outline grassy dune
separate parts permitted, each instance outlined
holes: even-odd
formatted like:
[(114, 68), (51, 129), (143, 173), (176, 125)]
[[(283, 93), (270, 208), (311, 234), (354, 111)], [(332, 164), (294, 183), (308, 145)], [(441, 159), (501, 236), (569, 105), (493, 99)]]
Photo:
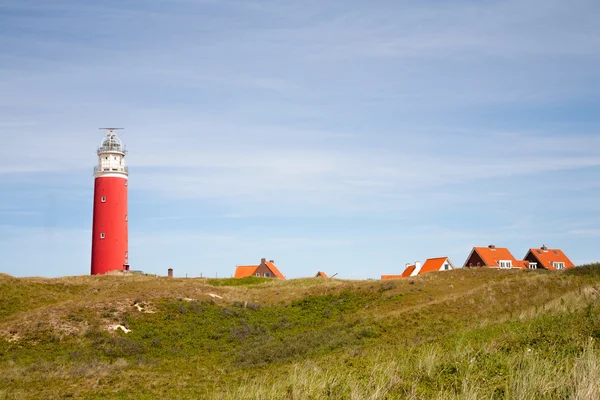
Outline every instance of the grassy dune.
[[(353, 281), (313, 279), (282, 281), (259, 279), (175, 279), (141, 276), (68, 277), (59, 279), (15, 278), (0, 273), (0, 399), (78, 398), (119, 399), (241, 399), (393, 399), (397, 398), (482, 399), (600, 399), (600, 265), (591, 265), (564, 272), (465, 270), (437, 273), (396, 281)], [(131, 332), (112, 329), (119, 324)]]

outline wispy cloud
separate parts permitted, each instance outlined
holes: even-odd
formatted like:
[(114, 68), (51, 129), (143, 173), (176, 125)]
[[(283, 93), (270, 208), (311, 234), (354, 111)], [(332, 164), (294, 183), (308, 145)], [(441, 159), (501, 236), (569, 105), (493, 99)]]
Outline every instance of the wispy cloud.
[[(325, 262), (338, 256), (357, 276), (369, 250), (382, 255), (376, 261), (390, 264), (405, 251), (430, 248), (433, 237), (464, 250), (477, 240), (537, 241), (549, 236), (581, 252), (584, 260), (598, 254), (584, 246), (595, 233), (594, 218), (598, 211), (600, 126), (597, 113), (600, 78), (600, 17), (595, 2), (549, 0), (480, 2), (344, 1), (214, 1), (176, 0), (167, 5), (156, 1), (88, 3), (60, 0), (52, 2), (4, 1), (0, 7), (0, 92), (11, 94), (0, 99), (0, 183), (0, 222), (43, 225), (45, 217), (57, 229), (89, 229), (94, 152), (102, 134), (95, 127), (115, 124), (128, 128), (121, 134), (129, 149), (132, 227), (141, 228), (131, 239), (140, 252), (154, 239), (140, 239), (144, 229), (162, 230), (165, 253), (180, 254), (178, 261), (206, 262), (169, 238), (185, 235), (185, 247), (197, 242), (217, 243), (218, 251), (203, 247), (214, 259), (230, 254), (224, 265), (281, 247), (279, 258), (288, 262), (308, 262), (293, 244), (311, 246)], [(277, 233), (289, 224), (297, 233), (281, 232), (283, 240), (250, 241), (247, 229), (257, 225)], [(395, 251), (349, 233), (357, 225)], [(363, 253), (346, 259), (337, 252), (364, 248)], [(32, 244), (44, 242), (33, 231), (28, 238)], [(440, 251), (452, 253), (452, 246), (440, 244)], [(331, 236), (320, 235), (331, 227)]]
[(581, 229), (579, 230), (572, 230), (567, 232), (567, 234), (576, 236), (593, 237), (599, 237), (600, 235), (600, 229)]

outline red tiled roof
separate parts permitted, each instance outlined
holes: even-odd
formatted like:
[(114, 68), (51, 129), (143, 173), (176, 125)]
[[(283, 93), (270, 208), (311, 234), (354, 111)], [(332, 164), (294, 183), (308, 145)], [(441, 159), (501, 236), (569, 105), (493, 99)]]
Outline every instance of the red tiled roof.
[(410, 276), (415, 269), (416, 268), (415, 265), (410, 265), (405, 269), (401, 275), (402, 278), (405, 278), (410, 277)]
[(421, 268), (419, 272), (419, 274), (436, 271), (440, 271), (445, 262), (448, 258), (449, 257), (441, 257), (439, 258), (433, 258), (427, 259)]
[(327, 274), (321, 271), (318, 271), (318, 272), (315, 277), (317, 277), (328, 278)]
[(401, 275), (381, 275), (381, 280), (399, 279), (404, 277)]
[(556, 270), (553, 265), (553, 262), (563, 262), (566, 269), (575, 267), (571, 260), (564, 254), (562, 250), (556, 249), (531, 248), (528, 253), (531, 252), (533, 255), (544, 268), (551, 270)]
[(271, 261), (265, 263), (266, 265), (276, 277), (281, 279), (285, 279), (285, 277), (283, 275)]
[(475, 247), (472, 251), (476, 251), (483, 260), (486, 266), (491, 267), (498, 267), (498, 261), (503, 260), (507, 261), (511, 261), (513, 268), (518, 268), (525, 269), (526, 267), (524, 262), (520, 260), (516, 260), (507, 248), (500, 248), (480, 247)]
[(242, 278), (244, 277), (253, 276), (256, 270), (259, 266), (257, 265), (253, 265), (251, 266), (237, 266), (236, 269), (235, 273), (234, 278)]

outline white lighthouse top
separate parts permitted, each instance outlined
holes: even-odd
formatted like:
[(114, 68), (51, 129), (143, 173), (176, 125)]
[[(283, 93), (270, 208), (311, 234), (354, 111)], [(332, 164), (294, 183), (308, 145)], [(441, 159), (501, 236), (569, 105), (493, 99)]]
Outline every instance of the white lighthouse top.
[(106, 137), (102, 141), (100, 146), (98, 149), (98, 153), (105, 152), (115, 152), (126, 153), (125, 147), (117, 136), (114, 132), (114, 130), (121, 129), (123, 128), (100, 128), (103, 129), (107, 129), (108, 131)]
[(100, 146), (97, 151), (98, 157), (98, 163), (94, 170), (94, 177), (100, 177), (107, 176), (127, 178), (128, 172), (128, 168), (125, 162), (125, 157), (126, 151), (125, 147), (117, 136), (114, 131), (123, 128), (100, 128), (108, 131), (106, 136), (103, 139)]

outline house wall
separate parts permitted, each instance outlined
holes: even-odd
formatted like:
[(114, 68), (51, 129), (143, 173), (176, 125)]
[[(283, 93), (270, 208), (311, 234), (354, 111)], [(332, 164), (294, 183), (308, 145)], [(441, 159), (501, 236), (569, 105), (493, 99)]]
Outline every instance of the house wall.
[[(439, 269), (439, 271), (449, 271), (453, 269), (453, 268), (452, 264), (448, 258), (446, 258), (442, 264)], [(448, 270), (444, 269), (444, 267), (447, 263), (448, 265)]]
[(256, 270), (253, 276), (256, 276), (256, 273), (260, 273), (260, 276), (263, 277), (265, 276), (265, 273), (269, 273), (271, 278), (276, 278), (276, 277), (271, 270), (267, 267), (265, 263), (261, 263)]
[(473, 252), (469, 259), (465, 262), (465, 267), (482, 267), (486, 266), (485, 262), (483, 260), (476, 251), (473, 251)]
[(524, 259), (524, 260), (535, 263), (537, 263), (537, 268), (540, 269), (546, 269), (546, 267), (533, 255), (531, 251), (529, 251)]

